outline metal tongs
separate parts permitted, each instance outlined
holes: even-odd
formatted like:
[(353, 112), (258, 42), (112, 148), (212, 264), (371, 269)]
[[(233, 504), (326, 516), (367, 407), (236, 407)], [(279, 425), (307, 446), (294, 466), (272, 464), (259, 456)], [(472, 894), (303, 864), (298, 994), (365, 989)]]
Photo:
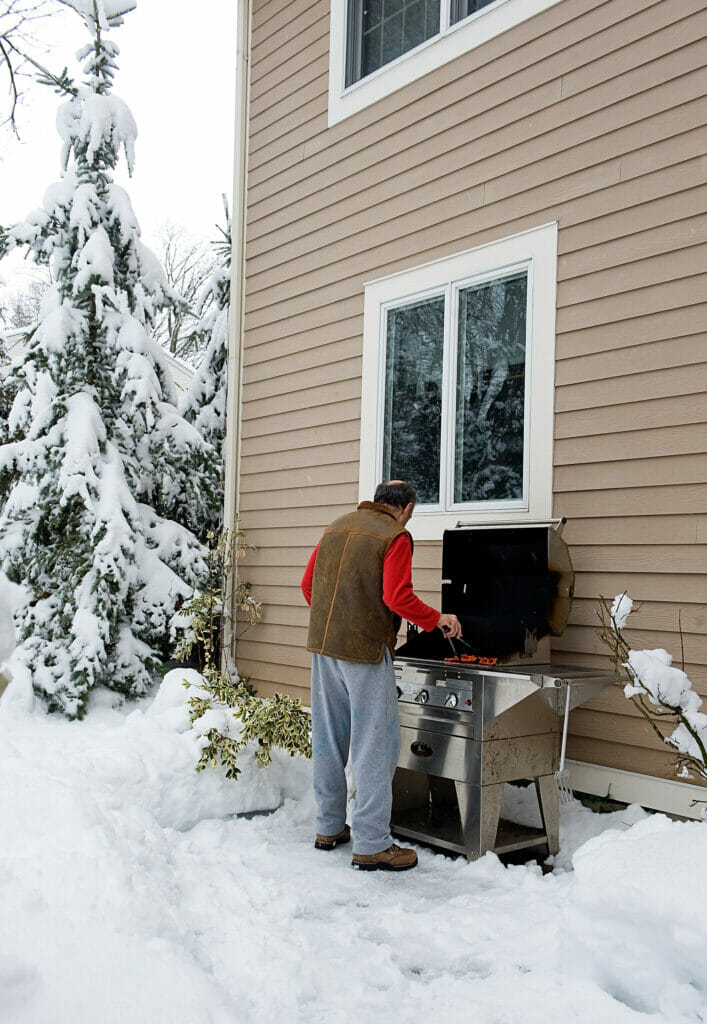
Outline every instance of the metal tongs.
[[(459, 658), (460, 656), (455, 646), (454, 640), (449, 636), (447, 636), (446, 639), (450, 646), (452, 650), (455, 657)], [(462, 638), (457, 638), (457, 642), (463, 644), (469, 651), (473, 651), (472, 646)]]

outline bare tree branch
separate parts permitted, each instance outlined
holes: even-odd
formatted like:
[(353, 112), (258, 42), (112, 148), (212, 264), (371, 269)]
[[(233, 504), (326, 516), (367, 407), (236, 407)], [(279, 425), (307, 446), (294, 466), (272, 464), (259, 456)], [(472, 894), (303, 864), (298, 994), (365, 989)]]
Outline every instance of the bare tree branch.
[(33, 275), (28, 278), (24, 284), (16, 289), (0, 303), (0, 323), (8, 330), (34, 327), (39, 321), (41, 305), (45, 295), (51, 285), (51, 276), (47, 265), (35, 265)]
[(7, 125), (18, 138), (17, 114), (23, 91), (23, 79), (29, 77), (28, 64), (45, 71), (37, 62), (36, 57), (47, 50), (47, 46), (40, 42), (35, 32), (40, 23), (58, 11), (57, 0), (0, 0), (0, 73), (6, 77), (8, 97), (5, 114), (0, 113), (0, 126)]
[(219, 261), (210, 246), (194, 239), (180, 226), (168, 222), (159, 233), (162, 246), (160, 257), (169, 283), (185, 301), (184, 309), (168, 309), (158, 319), (155, 326), (155, 336), (162, 346), (171, 353), (190, 362), (198, 362), (199, 350), (199, 340), (192, 330), (214, 300), (210, 294), (204, 295), (205, 286)]
[[(694, 716), (680, 703), (673, 703), (663, 697), (656, 687), (640, 677), (630, 659), (631, 649), (612, 611), (612, 607), (607, 599), (600, 597), (597, 612), (601, 625), (598, 635), (609, 651), (615, 668), (616, 680), (619, 685), (629, 683), (630, 689), (628, 694), (634, 705), (662, 742), (676, 750), (676, 770), (684, 776), (692, 770), (701, 778), (707, 780), (707, 744), (704, 737), (704, 726), (696, 725)], [(668, 736), (659, 727), (658, 723), (668, 723), (671, 727), (676, 725), (686, 733), (692, 745), (692, 749), (684, 749), (684, 740), (677, 740), (676, 732)], [(684, 639), (681, 621), (679, 617), (679, 630), (684, 663)], [(689, 680), (685, 677), (687, 687), (690, 688)]]

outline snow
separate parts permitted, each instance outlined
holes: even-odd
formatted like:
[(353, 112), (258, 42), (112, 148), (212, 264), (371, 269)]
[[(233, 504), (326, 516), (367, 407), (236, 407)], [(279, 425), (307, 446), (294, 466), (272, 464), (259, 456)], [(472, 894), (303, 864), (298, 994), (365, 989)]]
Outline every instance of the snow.
[(624, 593), (615, 597), (610, 611), (611, 620), (615, 625), (616, 629), (621, 630), (625, 627), (627, 619), (633, 609), (633, 601)]
[(74, 280), (74, 290), (76, 295), (97, 278), (107, 286), (113, 286), (114, 255), (112, 245), (105, 228), (99, 225), (91, 234), (77, 255), (75, 262), (77, 273)]
[[(704, 884), (707, 824), (675, 822), (634, 807), (599, 815), (575, 803), (561, 810), (561, 850), (549, 875), (534, 863), (505, 868), (492, 853), (472, 864), (421, 848), (419, 868), (401, 875), (352, 872), (349, 846), (325, 853), (313, 849), (314, 816), (310, 762), (276, 751), (271, 768), (257, 766), (253, 754), (242, 755), (240, 780), (229, 781), (218, 771), (194, 772), (202, 741), (186, 715), (182, 676), (198, 686), (198, 674), (173, 670), (154, 695), (130, 704), (103, 688), (92, 693), (88, 717), (81, 723), (44, 715), (34, 704), (26, 671), (20, 664), (0, 704), (0, 905), (0, 1017), (4, 1024), (219, 1024), (272, 1022), (334, 1024), (427, 1020), (455, 1024), (638, 1024), (650, 1015), (651, 1024), (696, 1024), (707, 1021), (707, 901)], [(510, 789), (505, 813), (533, 818), (529, 789)]]
[(66, 6), (74, 9), (91, 27), (97, 14), (99, 25), (103, 28), (121, 24), (123, 15), (136, 8), (136, 0), (60, 0)]
[(672, 666), (672, 656), (664, 649), (637, 651), (631, 649), (627, 663), (632, 671), (632, 677), (640, 680), (640, 685), (632, 688), (640, 692), (649, 692), (656, 700), (685, 709), (696, 709), (701, 703), (699, 696), (691, 690), (688, 678), (683, 671)]
[[(89, 140), (86, 157), (89, 164), (93, 162), (98, 154), (116, 145), (123, 147), (129, 172), (133, 172), (135, 160), (134, 146), (137, 135), (137, 127), (132, 114), (122, 99), (114, 95), (104, 95), (86, 90), (80, 93), (84, 100), (81, 110), (81, 118), (69, 128), (75, 135)], [(113, 55), (117, 56), (119, 49), (104, 41), (104, 47), (108, 52), (111, 47)], [(92, 55), (94, 47), (88, 46), (86, 56)]]
[(13, 618), (13, 610), (14, 604), (13, 593), (14, 585), (10, 583), (5, 574), (0, 571), (0, 666), (10, 657), (16, 647), (16, 639)]

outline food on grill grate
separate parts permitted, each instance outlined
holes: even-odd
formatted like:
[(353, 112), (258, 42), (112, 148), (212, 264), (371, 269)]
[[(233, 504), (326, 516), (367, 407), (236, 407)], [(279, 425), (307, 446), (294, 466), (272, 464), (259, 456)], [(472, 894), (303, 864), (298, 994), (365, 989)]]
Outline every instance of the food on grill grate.
[(444, 662), (475, 664), (488, 667), (494, 666), (498, 664), (498, 657), (481, 657), (474, 655), (463, 654), (459, 656), (456, 655), (451, 657), (444, 658)]

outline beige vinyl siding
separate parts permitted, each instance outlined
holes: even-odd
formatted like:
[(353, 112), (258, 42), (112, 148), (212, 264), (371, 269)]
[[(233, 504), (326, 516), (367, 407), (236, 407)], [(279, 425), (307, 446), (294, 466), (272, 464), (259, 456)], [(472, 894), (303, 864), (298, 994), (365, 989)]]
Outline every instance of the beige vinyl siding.
[[(255, 0), (253, 13), (248, 198), (246, 312), (241, 459), (241, 519), (256, 547), (244, 569), (264, 607), (264, 619), (238, 642), (238, 664), (263, 694), (284, 688), (308, 700), (307, 610), (298, 589), (303, 567), (324, 525), (358, 500), (363, 283), (555, 220), (559, 223), (554, 470), (554, 513), (568, 516), (566, 534), (577, 573), (576, 599), (567, 632), (553, 643), (557, 657), (570, 662), (607, 663), (596, 634), (596, 599), (627, 590), (644, 605), (631, 621), (636, 646), (665, 646), (680, 660), (679, 608), (686, 668), (701, 694), (707, 693), (707, 341), (707, 198), (705, 106), (705, 4), (691, 0), (566, 0), (329, 129), (327, 125), (329, 18), (328, 0)], [(570, 757), (671, 778), (672, 760), (617, 687), (572, 714)], [(431, 603), (438, 603), (441, 553), (437, 542), (415, 546), (415, 588)]]

